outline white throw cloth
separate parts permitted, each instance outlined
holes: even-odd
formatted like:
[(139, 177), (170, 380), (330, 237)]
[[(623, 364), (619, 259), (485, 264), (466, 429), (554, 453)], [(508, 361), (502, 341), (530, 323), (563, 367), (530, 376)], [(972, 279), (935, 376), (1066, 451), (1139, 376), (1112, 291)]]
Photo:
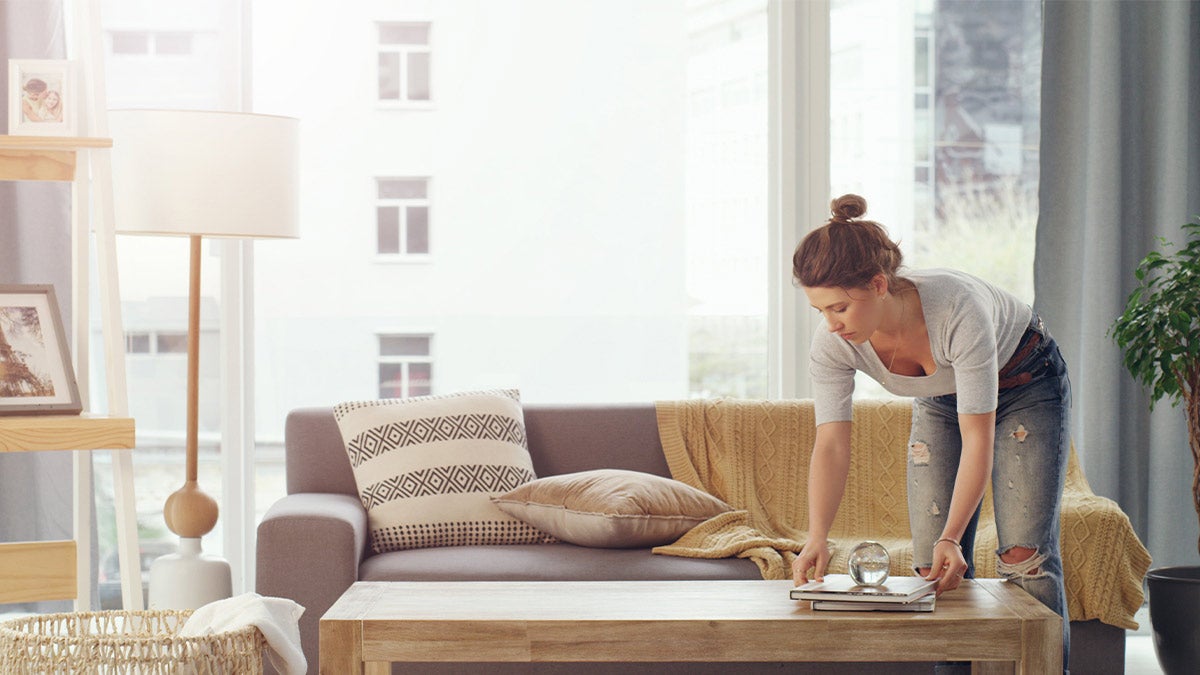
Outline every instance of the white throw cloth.
[(307, 662), (301, 647), (298, 621), (305, 608), (290, 599), (263, 596), (250, 592), (241, 595), (207, 604), (195, 610), (184, 624), (179, 635), (184, 637), (207, 635), (240, 629), (250, 625), (258, 627), (266, 639), (268, 657), (277, 670), (283, 675), (302, 675), (307, 672)]

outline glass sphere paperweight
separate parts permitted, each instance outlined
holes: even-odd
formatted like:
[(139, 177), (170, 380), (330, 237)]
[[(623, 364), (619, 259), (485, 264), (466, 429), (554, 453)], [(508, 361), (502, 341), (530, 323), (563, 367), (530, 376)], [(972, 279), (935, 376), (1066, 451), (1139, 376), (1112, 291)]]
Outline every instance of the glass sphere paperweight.
[(848, 563), (849, 573), (853, 581), (858, 585), (871, 586), (878, 586), (883, 584), (889, 576), (890, 557), (884, 546), (875, 541), (866, 541), (856, 545), (849, 554)]

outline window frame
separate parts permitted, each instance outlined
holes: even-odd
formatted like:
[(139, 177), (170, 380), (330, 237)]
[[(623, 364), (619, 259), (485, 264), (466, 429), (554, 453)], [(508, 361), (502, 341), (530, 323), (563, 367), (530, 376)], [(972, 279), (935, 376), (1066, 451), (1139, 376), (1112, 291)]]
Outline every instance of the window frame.
[[(913, 175), (915, 208), (924, 205), (920, 215), (914, 213), (914, 222), (919, 222), (922, 218), (928, 223), (935, 222), (934, 199), (936, 179), (936, 141), (935, 117), (936, 89), (935, 28), (931, 20), (927, 23), (919, 21), (915, 28), (914, 41), (914, 55), (917, 42), (924, 41), (926, 59), (924, 73), (926, 80), (924, 85), (914, 81), (914, 96), (924, 96), (926, 104), (923, 108), (914, 101), (914, 125), (924, 122), (927, 141), (926, 148), (914, 148)], [(925, 174), (923, 181), (916, 175), (918, 170), (923, 170)], [(919, 140), (921, 136), (914, 127), (914, 140)], [(926, 155), (925, 159), (921, 160), (919, 153), (923, 151)], [(926, 112), (927, 116), (921, 116), (920, 112)]]
[[(107, 31), (109, 53), (118, 58), (175, 58), (179, 59), (194, 58), (196, 54), (195, 49), (198, 31), (172, 30), (128, 29), (112, 30)], [(186, 36), (188, 40), (188, 50), (184, 52), (161, 52), (158, 48), (158, 40), (163, 35)], [(121, 51), (116, 50), (116, 40), (118, 35), (133, 36), (141, 36), (145, 38), (146, 50), (137, 52)]]
[(768, 391), (771, 398), (806, 398), (812, 395), (808, 364), (811, 336), (817, 324), (805, 295), (792, 286), (789, 263), (795, 246), (811, 227), (824, 221), (831, 189), (830, 168), (830, 0), (812, 0), (798, 3), (787, 0), (768, 0), (768, 132), (769, 136), (768, 205)]
[[(390, 176), (376, 176), (374, 180), (375, 190), (374, 207), (375, 257), (377, 261), (389, 263), (429, 263), (433, 257), (433, 228), (432, 217), (433, 209), (431, 193), (432, 178), (428, 176), (407, 175), (409, 176), (394, 175)], [(379, 209), (386, 206), (394, 206), (398, 208), (397, 236), (399, 249), (396, 253), (379, 251), (379, 233), (381, 225), (379, 217)], [(414, 253), (408, 251), (408, 207), (423, 206), (426, 210), (426, 237), (427, 251)], [(412, 181), (414, 180), (424, 181), (425, 189), (425, 196), (421, 198), (409, 197), (383, 197), (379, 195), (384, 181)]]
[[(187, 353), (186, 347), (187, 331), (147, 329), (149, 330), (125, 330), (125, 350), (126, 358), (177, 357), (186, 357)], [(162, 338), (184, 339), (184, 349), (180, 350), (161, 349)], [(134, 351), (133, 339), (146, 339), (145, 349)]]
[[(127, 358), (132, 357), (145, 357), (154, 355), (154, 346), (157, 342), (153, 339), (155, 331), (125, 331), (125, 351)], [(145, 339), (145, 343), (144, 348), (139, 348), (135, 349), (135, 340)]]
[[(374, 22), (375, 56), (373, 65), (375, 74), (373, 99), (380, 109), (391, 110), (428, 110), (433, 108), (435, 100), (433, 46), (434, 48), (434, 22), (430, 20), (413, 20), (378, 20)], [(408, 99), (409, 87), (408, 57), (415, 54), (427, 54), (429, 61), (429, 97), (425, 99)], [(399, 99), (385, 99), (380, 96), (379, 83), (382, 76), (380, 61), (383, 54), (397, 54), (399, 58)], [(403, 43), (385, 43), (382, 38), (382, 29), (386, 26), (399, 26), (402, 25), (419, 25), (427, 27), (428, 40), (424, 45)]]
[[(406, 398), (412, 396), (410, 368), (411, 364), (429, 364), (430, 372), (428, 387), (429, 391), (417, 396), (432, 395), (436, 392), (434, 370), (436, 360), (435, 351), (435, 335), (433, 330), (400, 330), (376, 330), (377, 354), (377, 375), (376, 390), (380, 398)], [(427, 355), (383, 355), (383, 342), (385, 338), (415, 338), (428, 340)], [(403, 365), (401, 396), (385, 396), (383, 388), (384, 384), (378, 371), (385, 365)]]

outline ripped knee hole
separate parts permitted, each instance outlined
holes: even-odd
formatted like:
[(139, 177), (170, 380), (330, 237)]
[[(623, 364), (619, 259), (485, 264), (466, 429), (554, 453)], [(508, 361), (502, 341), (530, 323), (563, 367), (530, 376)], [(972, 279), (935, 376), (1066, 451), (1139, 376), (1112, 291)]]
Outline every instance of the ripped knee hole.
[(1009, 578), (1034, 578), (1045, 576), (1041, 569), (1047, 555), (1039, 553), (1036, 548), (1013, 546), (1000, 553), (997, 570), (1002, 577)]

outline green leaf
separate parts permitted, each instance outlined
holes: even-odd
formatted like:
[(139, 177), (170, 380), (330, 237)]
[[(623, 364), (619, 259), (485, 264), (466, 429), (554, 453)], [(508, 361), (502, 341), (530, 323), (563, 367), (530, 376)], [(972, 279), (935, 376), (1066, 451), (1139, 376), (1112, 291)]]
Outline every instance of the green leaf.
[(1128, 296), (1122, 314), (1115, 319), (1107, 334), (1122, 349), (1124, 366), (1136, 380), (1149, 390), (1153, 403), (1169, 397), (1175, 405), (1179, 403), (1184, 390), (1181, 381), (1185, 374), (1200, 369), (1200, 299), (1200, 215), (1194, 221), (1183, 225), (1184, 245), (1179, 247), (1163, 237), (1156, 237), (1159, 250), (1151, 250), (1134, 269), (1135, 287)]
[(1181, 310), (1172, 313), (1171, 318), (1171, 325), (1183, 336), (1187, 336), (1191, 331), (1192, 318), (1185, 312)]

